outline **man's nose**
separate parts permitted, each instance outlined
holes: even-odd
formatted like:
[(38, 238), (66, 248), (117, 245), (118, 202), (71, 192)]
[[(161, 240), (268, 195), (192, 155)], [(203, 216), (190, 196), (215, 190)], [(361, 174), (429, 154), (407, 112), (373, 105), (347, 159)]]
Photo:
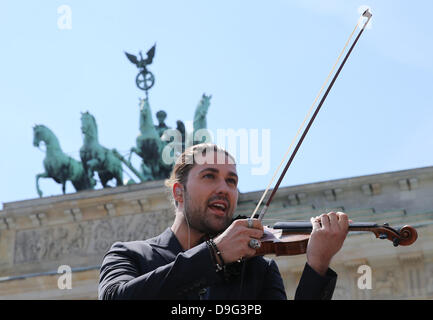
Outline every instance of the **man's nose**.
[(219, 179), (219, 182), (217, 186), (216, 193), (221, 194), (225, 194), (225, 195), (229, 194), (230, 190), (230, 188), (225, 180), (226, 179)]

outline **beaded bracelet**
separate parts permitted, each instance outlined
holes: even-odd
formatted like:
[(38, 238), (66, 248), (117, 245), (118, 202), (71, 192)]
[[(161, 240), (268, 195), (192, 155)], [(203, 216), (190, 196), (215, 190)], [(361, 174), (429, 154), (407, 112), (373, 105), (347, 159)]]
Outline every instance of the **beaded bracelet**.
[(206, 241), (207, 246), (211, 254), (211, 258), (213, 262), (214, 263), (216, 268), (216, 272), (219, 272), (223, 270), (223, 268), (218, 262), (215, 255), (215, 250), (210, 240)]
[(220, 251), (216, 245), (212, 238), (209, 241), (215, 251), (217, 255), (220, 259), (222, 266), (223, 269), (225, 267), (225, 263), (224, 259), (223, 259)]

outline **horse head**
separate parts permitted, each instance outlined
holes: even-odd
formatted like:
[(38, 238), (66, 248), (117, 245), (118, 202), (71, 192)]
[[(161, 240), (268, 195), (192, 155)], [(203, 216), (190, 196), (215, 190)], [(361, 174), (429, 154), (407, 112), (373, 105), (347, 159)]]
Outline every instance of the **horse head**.
[(33, 144), (35, 147), (39, 147), (41, 141), (45, 142), (45, 144), (48, 144), (48, 142), (50, 139), (50, 137), (54, 135), (50, 129), (43, 125), (35, 125), (33, 128)]
[(203, 94), (201, 99), (200, 99), (199, 103), (196, 108), (194, 116), (194, 126), (196, 129), (205, 128), (206, 126), (206, 117), (210, 104), (211, 95), (207, 96), (205, 95), (207, 94)]
[(150, 109), (150, 105), (148, 99), (144, 98), (139, 98), (139, 102), (140, 112), (143, 116), (148, 116), (148, 114), (151, 114)]
[(81, 130), (83, 134), (87, 137), (92, 137), (97, 138), (97, 126), (96, 121), (93, 115), (86, 111), (87, 112), (81, 113)]
[(151, 132), (155, 131), (156, 134), (156, 129), (155, 129), (150, 108), (150, 105), (148, 99), (143, 98), (139, 98), (140, 102), (139, 104), (140, 108), (140, 118), (139, 123), (140, 131), (142, 135), (148, 135), (150, 131)]
[(35, 147), (39, 147), (41, 141), (43, 141), (47, 147), (56, 148), (60, 149), (60, 145), (58, 140), (54, 133), (47, 127), (43, 125), (35, 125), (33, 128), (33, 144)]
[(204, 117), (207, 113), (208, 109), (210, 105), (210, 100), (212, 97), (212, 95), (206, 96), (206, 94), (203, 94), (201, 99), (197, 108)]
[[(203, 142), (201, 138), (205, 132), (206, 131), (202, 131), (207, 129), (207, 122), (206, 118), (209, 106), (210, 106), (210, 100), (212, 96), (211, 95), (207, 96), (203, 94), (195, 111), (193, 123), (193, 144), (195, 144)], [(209, 136), (208, 132), (205, 136)], [(196, 136), (198, 133), (199, 137), (197, 138)]]

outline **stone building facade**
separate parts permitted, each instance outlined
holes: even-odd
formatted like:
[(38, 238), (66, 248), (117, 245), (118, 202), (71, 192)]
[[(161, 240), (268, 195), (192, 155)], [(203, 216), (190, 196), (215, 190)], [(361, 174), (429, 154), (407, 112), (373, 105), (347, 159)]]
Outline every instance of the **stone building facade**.
[[(155, 181), (141, 184), (7, 203), (0, 213), (0, 299), (96, 299), (100, 265), (104, 254), (115, 241), (123, 241), (145, 239), (158, 234), (172, 224), (174, 214), (162, 181)], [(390, 241), (376, 239), (373, 233), (350, 232), (342, 249), (333, 259), (331, 266), (339, 275), (333, 299), (433, 299), (433, 167), (422, 168), (280, 188), (263, 223), (271, 226), (275, 221), (302, 220), (333, 210), (346, 212), (354, 222), (388, 223), (393, 227), (411, 225), (418, 230), (418, 240), (411, 246), (394, 248)], [(305, 255), (285, 257), (275, 257), (283, 277), (289, 299), (292, 299), (306, 259)], [(250, 215), (263, 191), (240, 194), (237, 214)]]

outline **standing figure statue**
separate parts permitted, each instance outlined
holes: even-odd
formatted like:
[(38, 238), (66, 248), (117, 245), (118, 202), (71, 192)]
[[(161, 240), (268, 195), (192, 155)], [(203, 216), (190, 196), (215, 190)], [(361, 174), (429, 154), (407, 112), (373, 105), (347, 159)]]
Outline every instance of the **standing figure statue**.
[(158, 121), (158, 125), (155, 125), (155, 127), (160, 137), (164, 134), (165, 130), (170, 129), (165, 123), (165, 120), (167, 116), (167, 114), (165, 111), (161, 110), (157, 112), (156, 115)]
[(58, 139), (50, 129), (43, 125), (36, 125), (33, 129), (34, 132), (33, 145), (38, 148), (42, 140), (46, 146), (46, 156), (43, 162), (45, 172), (40, 174), (36, 175), (36, 188), (38, 194), (41, 198), (43, 194), (39, 186), (39, 178), (52, 178), (58, 183), (62, 184), (62, 191), (65, 195), (67, 181), (71, 181), (72, 184), (77, 191), (89, 189), (93, 189), (95, 182), (92, 178), (88, 176), (81, 162), (74, 159), (64, 153), (61, 148)]
[(210, 103), (211, 95), (207, 96), (204, 93), (195, 111), (193, 123), (193, 137), (192, 137), (194, 145), (202, 143), (211, 142), (211, 137), (209, 131), (205, 129), (207, 129), (207, 122), (206, 118), (208, 110)]
[(81, 113), (81, 130), (84, 136), (84, 143), (80, 150), (80, 156), (84, 167), (88, 175), (89, 179), (92, 178), (95, 171), (97, 172), (101, 183), (104, 188), (107, 187), (107, 182), (115, 177), (117, 187), (123, 185), (123, 171), (121, 161), (112, 150), (110, 150), (99, 144), (97, 124), (94, 116), (87, 112)]

